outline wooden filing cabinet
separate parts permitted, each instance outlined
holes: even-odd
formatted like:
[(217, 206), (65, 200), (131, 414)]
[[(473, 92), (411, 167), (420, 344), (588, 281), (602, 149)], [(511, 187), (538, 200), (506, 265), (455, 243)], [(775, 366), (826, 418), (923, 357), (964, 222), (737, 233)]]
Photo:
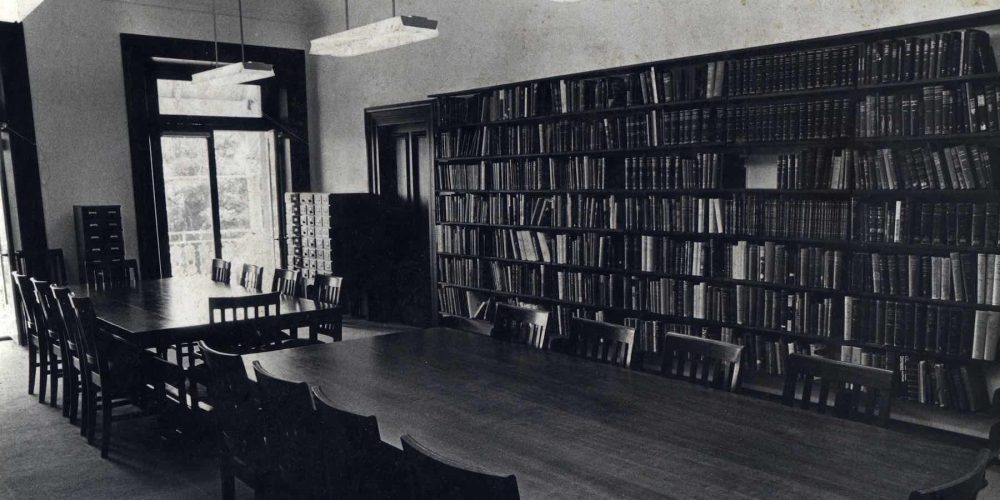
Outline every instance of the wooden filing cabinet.
[(89, 264), (96, 263), (122, 261), (125, 257), (121, 208), (119, 205), (75, 205), (74, 211), (77, 245), (77, 256), (79, 279), (81, 283), (86, 282), (86, 269)]

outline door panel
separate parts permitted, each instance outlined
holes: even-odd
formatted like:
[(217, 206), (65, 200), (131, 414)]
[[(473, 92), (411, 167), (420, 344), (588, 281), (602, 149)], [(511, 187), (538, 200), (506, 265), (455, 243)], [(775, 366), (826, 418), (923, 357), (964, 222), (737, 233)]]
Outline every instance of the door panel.
[(171, 274), (176, 277), (209, 274), (211, 269), (211, 261), (215, 256), (215, 228), (213, 209), (209, 147), (209, 138), (197, 136), (162, 136), (160, 142), (162, 158), (164, 198), (166, 208)]
[(245, 131), (214, 131), (219, 199), (219, 214), (222, 258), (231, 261), (261, 265), (269, 267), (278, 265), (281, 257), (277, 248), (278, 226), (277, 220), (278, 190), (275, 173), (275, 134), (271, 132)]

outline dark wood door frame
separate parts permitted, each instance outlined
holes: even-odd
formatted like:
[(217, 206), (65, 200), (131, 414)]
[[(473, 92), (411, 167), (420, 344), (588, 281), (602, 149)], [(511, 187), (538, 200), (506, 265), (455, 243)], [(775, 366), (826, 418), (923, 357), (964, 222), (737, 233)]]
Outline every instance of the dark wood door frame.
[(425, 285), (425, 289), (430, 298), (430, 317), (432, 323), (436, 323), (437, 314), (436, 273), (436, 253), (434, 245), (434, 223), (435, 211), (434, 188), (435, 129), (434, 100), (425, 100), (365, 108), (365, 128), (367, 148), (369, 193), (378, 196), (390, 194), (382, 192), (384, 172), (380, 163), (380, 154), (388, 145), (380, 143), (378, 128), (395, 126), (418, 125), (426, 128), (428, 149), (427, 154), (430, 159), (429, 169), (415, 178), (411, 176), (421, 203), (425, 203), (423, 210), (425, 215), (427, 240), (430, 246), (426, 263), (430, 278)]
[[(156, 195), (157, 186), (163, 186), (162, 168), (158, 168), (160, 153), (159, 137), (163, 133), (209, 133), (213, 130), (279, 130), (279, 139), (290, 138), (288, 152), (292, 160), (289, 183), (278, 190), (307, 191), (311, 189), (309, 159), (305, 53), (301, 50), (246, 45), (247, 59), (274, 64), (276, 76), (261, 83), (263, 118), (235, 118), (192, 116), (163, 116), (159, 114), (156, 83), (157, 78), (186, 79), (194, 71), (204, 69), (204, 66), (166, 65), (156, 63), (153, 57), (183, 60), (210, 61), (214, 59), (214, 45), (211, 41), (191, 40), (128, 34), (122, 34), (121, 39), (129, 128), (138, 243), (143, 278), (152, 279), (170, 275), (166, 225), (157, 221), (166, 221), (166, 204), (162, 196)], [(219, 43), (219, 61), (236, 63), (241, 58), (239, 44)], [(278, 211), (280, 236), (284, 236), (284, 204), (279, 202)], [(277, 144), (279, 165), (284, 165), (288, 159), (281, 144)]]

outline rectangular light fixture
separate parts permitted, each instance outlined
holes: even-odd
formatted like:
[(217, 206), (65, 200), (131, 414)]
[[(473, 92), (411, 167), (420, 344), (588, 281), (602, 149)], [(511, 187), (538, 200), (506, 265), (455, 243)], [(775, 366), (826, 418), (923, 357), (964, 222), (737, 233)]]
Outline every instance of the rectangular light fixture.
[(200, 84), (215, 85), (219, 86), (241, 84), (268, 78), (275, 76), (274, 70), (271, 64), (255, 62), (241, 62), (229, 64), (198, 73), (192, 74), (192, 82)]
[(312, 40), (309, 54), (316, 55), (325, 55), (337, 57), (349, 57), (378, 51), (435, 38), (438, 36), (437, 21), (417, 16), (397, 16), (380, 21), (327, 36)]
[(7, 22), (21, 22), (36, 8), (41, 4), (43, 0), (0, 0), (0, 21)]

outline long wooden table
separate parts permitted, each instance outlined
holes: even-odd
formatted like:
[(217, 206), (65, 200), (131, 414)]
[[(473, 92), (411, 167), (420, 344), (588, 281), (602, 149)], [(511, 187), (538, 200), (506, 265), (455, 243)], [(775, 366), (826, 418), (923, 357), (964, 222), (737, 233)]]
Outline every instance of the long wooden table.
[(975, 452), (914, 436), (634, 371), (616, 368), (456, 330), (441, 328), (244, 356), (248, 372), (253, 359), (278, 376), (319, 385), (338, 407), (361, 414), (378, 416), (383, 441), (399, 448), (401, 435), (408, 433), (446, 456), (499, 473), (516, 474), (522, 498), (894, 498), (905, 499), (911, 490), (953, 479), (972, 466)]
[[(255, 294), (242, 287), (213, 282), (207, 277), (184, 277), (142, 281), (137, 288), (105, 291), (91, 291), (85, 286), (70, 287), (77, 296), (91, 296), (98, 319), (113, 333), (138, 346), (163, 348), (181, 342), (205, 339), (214, 332), (214, 326), (210, 324), (208, 304), (209, 297), (223, 297), (246, 296)], [(310, 299), (282, 297), (280, 303), (279, 325), (283, 328), (293, 328), (324, 323), (335, 323), (341, 321), (342, 308), (319, 304)]]

